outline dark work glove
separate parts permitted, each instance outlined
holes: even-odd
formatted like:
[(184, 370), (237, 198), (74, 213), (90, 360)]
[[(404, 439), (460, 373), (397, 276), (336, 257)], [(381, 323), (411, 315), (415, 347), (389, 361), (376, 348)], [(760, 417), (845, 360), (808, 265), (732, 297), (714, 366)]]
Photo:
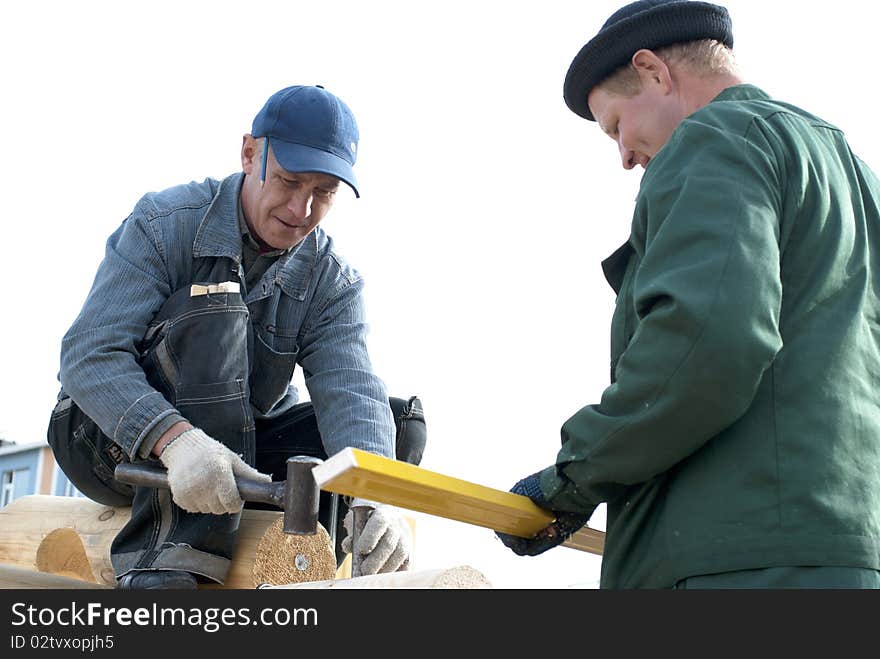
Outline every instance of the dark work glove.
[(563, 543), (589, 521), (590, 515), (558, 511), (552, 511), (540, 487), (539, 473), (535, 473), (519, 481), (511, 488), (511, 492), (529, 497), (536, 505), (552, 513), (556, 518), (551, 524), (531, 538), (524, 538), (498, 532), (496, 534), (505, 546), (509, 548), (516, 554), (522, 556), (536, 556)]

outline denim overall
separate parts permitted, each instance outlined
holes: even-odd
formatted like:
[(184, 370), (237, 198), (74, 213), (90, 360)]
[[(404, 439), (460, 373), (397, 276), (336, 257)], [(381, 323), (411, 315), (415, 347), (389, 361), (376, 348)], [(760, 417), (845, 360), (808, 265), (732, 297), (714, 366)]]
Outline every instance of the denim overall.
[[(311, 403), (298, 404), (276, 418), (254, 420), (252, 402), (277, 397), (290, 380), (274, 382), (261, 376), (259, 364), (283, 357), (254, 337), (247, 307), (239, 291), (192, 295), (189, 285), (169, 297), (148, 328), (138, 349), (140, 364), (151, 386), (161, 393), (191, 423), (277, 481), (286, 478), (285, 460), (294, 454), (326, 458)], [(111, 545), (111, 559), (117, 578), (133, 571), (149, 569), (185, 570), (205, 579), (222, 583), (228, 572), (241, 514), (219, 515), (186, 512), (172, 501), (170, 491), (119, 483), (112, 478), (115, 467), (129, 458), (63, 391), (49, 424), (48, 439), (60, 468), (85, 496), (110, 506), (132, 506), (130, 521), (121, 529)], [(397, 458), (418, 465), (427, 439), (421, 402), (414, 396), (408, 400), (390, 398), (397, 434)], [(211, 261), (206, 272), (197, 272), (193, 280), (207, 285), (230, 281), (240, 284), (239, 267), (233, 259), (221, 258)], [(337, 498), (322, 492), (319, 520), (336, 539), (338, 562), (344, 557), (339, 547), (342, 537), (341, 523), (346, 509), (337, 510)]]

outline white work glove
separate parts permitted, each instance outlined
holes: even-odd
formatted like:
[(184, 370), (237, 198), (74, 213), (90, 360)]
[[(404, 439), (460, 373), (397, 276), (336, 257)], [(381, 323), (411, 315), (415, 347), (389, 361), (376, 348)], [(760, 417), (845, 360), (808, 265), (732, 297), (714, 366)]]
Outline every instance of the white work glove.
[(165, 465), (173, 501), (182, 508), (190, 512), (221, 514), (237, 513), (242, 509), (243, 503), (234, 479), (239, 476), (265, 482), (271, 481), (271, 476), (261, 473), (243, 461), (241, 457), (196, 427), (186, 431), (167, 444), (159, 455), (159, 460)]
[[(356, 498), (352, 502), (343, 522), (346, 535), (341, 544), (342, 551), (352, 554), (352, 549), (361, 557), (361, 575), (395, 572), (409, 570), (409, 560), (412, 549), (412, 534), (408, 524), (396, 507)], [(362, 505), (370, 509), (369, 517), (363, 529), (356, 539), (352, 548), (353, 509)]]

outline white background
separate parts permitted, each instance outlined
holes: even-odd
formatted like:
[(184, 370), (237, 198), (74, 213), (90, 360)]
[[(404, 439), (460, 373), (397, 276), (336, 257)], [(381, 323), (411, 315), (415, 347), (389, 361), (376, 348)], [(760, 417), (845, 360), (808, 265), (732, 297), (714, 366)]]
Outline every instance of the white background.
[[(554, 462), (561, 424), (580, 407), (597, 402), (608, 381), (608, 326), (613, 300), (598, 263), (626, 239), (640, 174), (621, 170), (615, 147), (598, 129), (566, 110), (561, 84), (572, 57), (622, 3), (618, 0), (440, 2), (239, 2), (155, 0), (149, 3), (43, 1), (3, 3), (0, 14), (2, 190), (5, 296), (0, 327), (0, 436), (24, 443), (42, 439), (56, 394), (60, 339), (82, 306), (108, 237), (144, 192), (240, 170), (239, 141), (268, 95), (290, 84), (321, 84), (347, 101), (360, 122), (359, 201), (344, 188), (324, 225), (346, 257), (366, 278), (372, 361), (393, 396), (420, 395), (426, 409), (430, 438), (422, 467), (500, 489)], [(739, 60), (748, 80), (841, 126), (866, 162), (880, 167), (880, 141), (876, 135), (875, 26), (864, 2), (729, 0)], [(596, 587), (600, 558), (561, 548), (536, 558), (517, 558), (486, 529), (418, 515), (414, 569), (470, 565), (482, 571), (497, 588)], [(604, 527), (601, 507), (591, 523)]]

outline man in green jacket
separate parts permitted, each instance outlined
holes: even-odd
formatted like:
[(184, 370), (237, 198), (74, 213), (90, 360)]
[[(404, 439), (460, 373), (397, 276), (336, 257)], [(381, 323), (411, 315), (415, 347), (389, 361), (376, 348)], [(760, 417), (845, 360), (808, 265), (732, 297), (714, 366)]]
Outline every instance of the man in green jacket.
[(618, 145), (624, 169), (645, 168), (628, 242), (602, 265), (618, 296), (611, 329), (612, 382), (599, 403), (579, 409), (562, 427), (562, 445), (555, 464), (520, 481), (511, 489), (556, 514), (556, 522), (530, 540), (498, 534), (517, 555), (535, 555), (559, 544), (586, 522), (599, 503), (607, 502), (607, 531), (601, 578), (602, 588), (819, 587), (880, 588), (880, 183), (867, 166), (852, 153), (841, 130), (801, 109), (774, 99), (741, 79), (734, 64), (731, 20), (726, 9), (702, 1), (640, 0), (618, 10), (574, 58), (565, 80), (564, 98), (571, 111), (595, 123)]

